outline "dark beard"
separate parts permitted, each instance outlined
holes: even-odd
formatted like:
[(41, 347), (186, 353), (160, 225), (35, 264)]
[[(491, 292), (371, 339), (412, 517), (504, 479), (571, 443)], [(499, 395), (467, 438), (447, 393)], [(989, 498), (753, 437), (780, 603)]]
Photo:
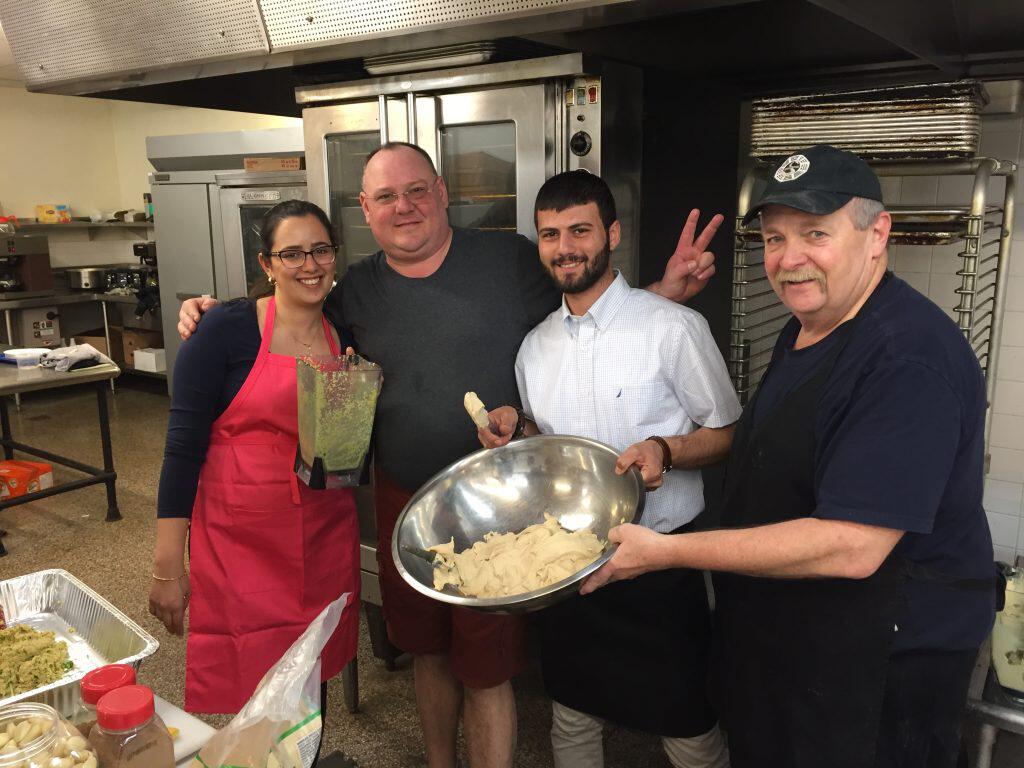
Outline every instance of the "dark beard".
[(556, 266), (554, 265), (548, 268), (549, 275), (560, 291), (567, 294), (576, 294), (587, 290), (597, 283), (607, 270), (609, 265), (611, 251), (606, 242), (604, 248), (589, 262), (584, 267), (583, 271), (578, 277), (566, 279), (559, 279), (556, 275)]

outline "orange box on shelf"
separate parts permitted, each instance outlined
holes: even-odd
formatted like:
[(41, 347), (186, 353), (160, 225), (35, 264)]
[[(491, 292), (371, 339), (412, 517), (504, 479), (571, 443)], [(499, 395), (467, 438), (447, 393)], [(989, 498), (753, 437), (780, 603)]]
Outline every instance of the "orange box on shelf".
[(7, 498), (16, 497), (53, 487), (53, 474), (52, 465), (46, 463), (22, 460), (6, 460), (0, 462), (0, 498)]

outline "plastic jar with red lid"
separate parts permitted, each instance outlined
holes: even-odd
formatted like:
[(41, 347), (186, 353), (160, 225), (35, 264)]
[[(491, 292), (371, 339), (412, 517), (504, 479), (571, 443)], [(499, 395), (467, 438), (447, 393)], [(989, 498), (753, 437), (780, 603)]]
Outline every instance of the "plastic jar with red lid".
[(98, 756), (100, 765), (106, 768), (175, 768), (172, 739), (161, 719), (155, 714), (153, 693), (148, 687), (137, 685), (127, 685), (116, 689), (104, 695), (97, 704), (97, 722), (90, 734), (90, 741)]
[(96, 705), (103, 695), (118, 688), (136, 684), (136, 674), (134, 668), (126, 664), (110, 664), (90, 671), (81, 680), (79, 686), (81, 704), (70, 720), (87, 738), (96, 722)]

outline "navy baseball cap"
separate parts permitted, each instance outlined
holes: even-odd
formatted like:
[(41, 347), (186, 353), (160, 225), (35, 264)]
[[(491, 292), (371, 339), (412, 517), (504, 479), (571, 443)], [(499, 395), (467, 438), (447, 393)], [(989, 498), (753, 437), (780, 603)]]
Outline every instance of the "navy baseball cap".
[(784, 159), (772, 170), (766, 187), (761, 197), (744, 216), (743, 225), (747, 224), (756, 217), (764, 206), (773, 204), (782, 205), (813, 214), (823, 215), (832, 213), (845, 205), (855, 196), (882, 202), (882, 193), (878, 178), (866, 162), (854, 154), (825, 144), (820, 144), (797, 152)]

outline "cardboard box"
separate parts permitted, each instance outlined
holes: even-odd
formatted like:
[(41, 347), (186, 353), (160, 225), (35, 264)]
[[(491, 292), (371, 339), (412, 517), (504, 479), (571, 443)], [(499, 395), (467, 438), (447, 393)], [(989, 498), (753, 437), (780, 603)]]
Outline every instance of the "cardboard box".
[(304, 157), (300, 156), (293, 156), (289, 157), (250, 157), (244, 158), (244, 171), (249, 172), (280, 171), (297, 171), (305, 168)]
[(22, 496), (28, 493), (34, 493), (53, 486), (53, 473), (52, 466), (47, 463), (18, 460), (8, 460), (0, 462), (0, 499)]
[(163, 346), (162, 331), (133, 328), (122, 328), (121, 333), (123, 344), (123, 359), (126, 366), (135, 367), (134, 354), (136, 350)]
[(134, 350), (134, 367), (138, 370), (158, 373), (166, 371), (166, 361), (165, 350), (161, 348), (147, 348)]
[(114, 360), (116, 364), (123, 365), (124, 361), (122, 335), (122, 328), (111, 326), (109, 330), (113, 354), (108, 349), (102, 328), (87, 331), (74, 337), (74, 343), (79, 344), (89, 344), (98, 351)]

